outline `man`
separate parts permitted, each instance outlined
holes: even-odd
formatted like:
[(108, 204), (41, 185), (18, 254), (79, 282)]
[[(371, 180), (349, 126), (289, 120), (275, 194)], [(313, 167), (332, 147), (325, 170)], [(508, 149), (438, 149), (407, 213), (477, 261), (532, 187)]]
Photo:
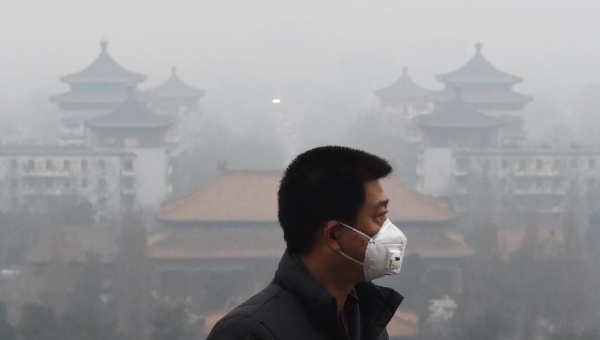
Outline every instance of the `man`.
[(389, 339), (385, 328), (404, 297), (391, 289), (374, 285), (369, 281), (382, 276), (399, 272), (406, 241), (405, 235), (386, 218), (388, 201), (380, 181), (393, 170), (387, 161), (365, 152), (341, 146), (327, 146), (313, 149), (301, 154), (289, 165), (281, 181), (278, 196), (278, 216), (287, 246), (273, 280), (266, 288), (236, 308), (217, 323), (207, 340), (239, 339)]

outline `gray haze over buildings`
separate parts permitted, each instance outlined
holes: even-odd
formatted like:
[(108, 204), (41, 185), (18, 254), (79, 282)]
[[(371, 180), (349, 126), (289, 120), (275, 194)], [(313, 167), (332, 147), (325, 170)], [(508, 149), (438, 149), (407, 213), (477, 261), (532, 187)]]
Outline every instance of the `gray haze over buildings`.
[(23, 2), (4, 0), (0, 17), (0, 39), (2, 46), (0, 61), (0, 106), (2, 119), (7, 122), (35, 116), (38, 121), (58, 109), (46, 99), (53, 94), (63, 92), (68, 86), (57, 81), (60, 76), (84, 68), (98, 53), (100, 39), (109, 40), (109, 53), (125, 67), (148, 76), (141, 88), (153, 87), (168, 77), (171, 66), (177, 66), (180, 74), (188, 83), (209, 90), (202, 101), (207, 108), (221, 116), (241, 115), (268, 110), (271, 98), (278, 97), (299, 113), (310, 114), (331, 101), (343, 112), (328, 112), (337, 119), (378, 105), (372, 90), (389, 85), (398, 77), (403, 66), (407, 66), (412, 78), (422, 86), (433, 89), (442, 88), (433, 76), (456, 69), (472, 55), (474, 42), (482, 42), (485, 55), (505, 71), (522, 76), (526, 80), (517, 86), (518, 91), (533, 95), (536, 101), (527, 109), (552, 111), (543, 106), (546, 97), (556, 109), (554, 113), (525, 115), (525, 120), (564, 121), (576, 125), (564, 109), (589, 87), (600, 82), (600, 37), (593, 33), (600, 31), (600, 3), (596, 1), (484, 1), (476, 0), (454, 1), (306, 1), (296, 2), (266, 1), (211, 2), (187, 1), (154, 2), (140, 1), (73, 1)]

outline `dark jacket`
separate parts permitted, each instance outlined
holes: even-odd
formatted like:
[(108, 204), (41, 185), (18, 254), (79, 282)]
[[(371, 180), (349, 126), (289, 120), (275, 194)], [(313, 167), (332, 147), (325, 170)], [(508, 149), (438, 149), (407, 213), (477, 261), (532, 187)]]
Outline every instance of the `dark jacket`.
[[(286, 252), (281, 259), (273, 281), (263, 290), (249, 299), (229, 313), (215, 325), (207, 340), (244, 339), (284, 339), (288, 340), (301, 339), (348, 339), (342, 332), (338, 322), (336, 299), (324, 290), (320, 284), (312, 277), (297, 256)], [(377, 286), (371, 283), (360, 283), (355, 288), (359, 300), (361, 340), (384, 340), (389, 338), (385, 329), (403, 298), (400, 294), (389, 288)]]

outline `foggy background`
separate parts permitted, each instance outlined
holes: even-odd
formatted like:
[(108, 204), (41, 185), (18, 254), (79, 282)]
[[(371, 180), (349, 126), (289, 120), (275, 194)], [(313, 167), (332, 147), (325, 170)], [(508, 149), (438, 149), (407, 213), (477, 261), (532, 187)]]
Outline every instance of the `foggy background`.
[[(528, 144), (600, 144), (600, 2), (596, 1), (433, 1), (226, 1), (65, 1), (32, 2), (0, 0), (0, 137), (15, 131), (41, 136), (45, 143), (56, 143), (62, 113), (49, 97), (68, 91), (69, 86), (58, 78), (86, 68), (100, 53), (100, 40), (108, 41), (108, 53), (125, 69), (148, 76), (137, 88), (144, 91), (165, 82), (174, 66), (184, 83), (207, 91), (199, 100), (199, 108), (182, 131), (182, 155), (175, 162), (175, 198), (190, 195), (215, 176), (217, 163), (228, 159), (231, 169), (282, 169), (293, 156), (308, 147), (325, 144), (344, 144), (376, 152), (393, 161), (398, 174), (415, 173), (416, 148), (410, 149), (390, 114), (386, 117), (373, 91), (391, 85), (402, 73), (403, 66), (418, 85), (434, 91), (443, 88), (434, 76), (456, 70), (473, 56), (477, 41), (483, 44), (482, 55), (500, 70), (524, 78), (513, 90), (534, 98), (522, 111)], [(564, 218), (565, 234), (576, 240), (565, 240), (571, 255), (543, 263), (535, 257), (531, 239), (505, 262), (492, 253), (492, 222), (508, 217), (484, 208), (496, 208), (495, 192), (481, 182), (475, 182), (477, 191), (470, 197), (473, 209), (459, 224), (477, 252), (465, 273), (466, 289), (460, 330), (478, 329), (471, 322), (493, 333), (485, 339), (505, 339), (502, 323), (484, 313), (491, 309), (506, 312), (524, 340), (541, 316), (558, 324), (572, 315), (586, 315), (585, 326), (597, 326), (598, 305), (597, 286), (600, 270), (596, 260), (600, 250), (594, 243), (583, 253), (573, 220), (584, 220), (587, 216), (577, 216), (580, 206), (573, 202)], [(147, 314), (162, 306), (134, 305), (149, 298), (132, 280), (148, 285), (147, 271), (133, 278), (122, 274), (141, 263), (148, 267), (145, 251), (148, 224), (156, 223), (154, 211), (148, 220), (124, 220), (132, 235), (124, 235), (116, 266), (121, 275), (115, 282), (116, 296), (130, 296), (131, 306), (120, 307), (125, 313), (151, 320)], [(401, 281), (394, 282), (409, 296), (405, 304), (426, 315), (433, 288), (423, 284), (424, 266), (418, 257), (405, 262)], [(201, 313), (233, 307), (231, 297), (248, 296), (251, 291), (236, 292), (237, 276), (225, 274), (207, 278), (205, 292), (218, 293), (212, 304), (202, 305)], [(25, 245), (33, 246), (39, 228), (62, 223), (16, 212), (0, 221), (10, 233), (23, 232)], [(600, 238), (600, 209), (590, 219), (586, 243)], [(4, 248), (17, 249), (14, 258), (21, 258), (27, 247), (4, 237)], [(87, 282), (98, 283), (98, 264), (89, 260)], [(66, 286), (58, 280), (47, 286), (62, 293)], [(82, 288), (77, 303), (89, 300), (90, 293)], [(455, 339), (482, 339), (476, 334)], [(401, 178), (411, 186), (415, 178)], [(590, 312), (580, 310), (586, 301)], [(280, 127), (291, 129), (281, 134)], [(541, 289), (539, 283), (551, 283)]]
[(571, 105), (600, 81), (600, 37), (596, 34), (600, 29), (600, 3), (593, 1), (453, 1), (304, 1), (300, 2), (256, 1), (231, 2), (201, 1), (148, 2), (144, 1), (78, 1), (24, 2), (4, 0), (0, 17), (0, 39), (3, 45), (0, 60), (0, 116), (4, 124), (17, 124), (23, 121), (55, 121), (58, 108), (47, 100), (49, 96), (67, 90), (67, 85), (57, 81), (60, 76), (82, 69), (99, 53), (99, 40), (105, 39), (109, 42), (108, 51), (123, 67), (149, 76), (140, 88), (151, 88), (166, 79), (172, 66), (177, 66), (181, 77), (190, 84), (208, 90), (201, 101), (207, 114), (215, 113), (223, 120), (242, 120), (255, 112), (270, 110), (270, 98), (281, 98), (291, 111), (309, 116), (320, 112), (335, 121), (377, 105), (373, 90), (389, 85), (400, 75), (402, 66), (408, 66), (410, 76), (420, 85), (434, 90), (442, 88), (434, 76), (457, 68), (472, 56), (474, 42), (483, 42), (483, 54), (503, 71), (522, 76), (524, 80), (515, 90), (534, 96), (534, 103), (526, 107), (525, 120), (538, 129), (556, 127), (558, 121), (576, 129), (581, 129), (580, 120), (590, 115), (583, 112), (574, 112)]

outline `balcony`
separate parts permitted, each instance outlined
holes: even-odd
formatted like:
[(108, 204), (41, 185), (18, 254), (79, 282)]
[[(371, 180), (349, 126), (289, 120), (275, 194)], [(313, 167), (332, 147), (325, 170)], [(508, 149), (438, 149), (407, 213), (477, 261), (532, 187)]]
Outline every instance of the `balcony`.
[(561, 177), (565, 175), (558, 170), (551, 169), (553, 170), (551, 170), (523, 169), (524, 170), (518, 169), (513, 169), (512, 171), (512, 175), (516, 177)]
[(32, 170), (28, 169), (24, 169), (21, 174), (24, 177), (71, 177), (75, 176), (75, 172), (70, 169), (36, 169)]
[(73, 189), (59, 188), (46, 188), (41, 187), (37, 188), (23, 188), (20, 193), (24, 196), (67, 196), (76, 195), (77, 191)]

